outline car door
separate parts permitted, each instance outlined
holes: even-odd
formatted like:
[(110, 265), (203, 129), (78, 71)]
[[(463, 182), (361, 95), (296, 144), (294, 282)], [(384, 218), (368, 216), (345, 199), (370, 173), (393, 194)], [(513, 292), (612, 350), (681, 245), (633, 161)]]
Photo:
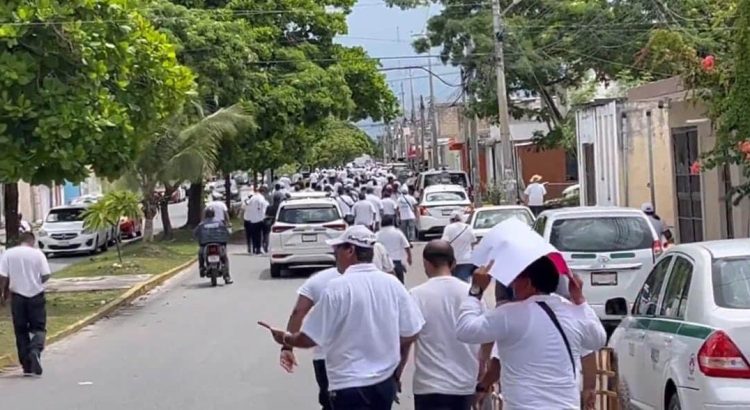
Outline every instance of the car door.
[(684, 254), (676, 254), (672, 265), (657, 312), (654, 318), (650, 321), (645, 341), (646, 353), (643, 357), (644, 361), (644, 380), (650, 381), (644, 385), (644, 400), (647, 405), (654, 408), (659, 408), (663, 400), (663, 394), (666, 383), (669, 365), (674, 359), (684, 363), (689, 363), (690, 357), (686, 343), (677, 333), (684, 320), (688, 294), (693, 271), (693, 261)]
[(673, 260), (673, 256), (667, 256), (658, 262), (652, 270), (643, 285), (633, 305), (631, 313), (623, 327), (625, 328), (623, 338), (615, 348), (619, 356), (618, 366), (621, 376), (627, 385), (632, 401), (641, 406), (645, 404), (651, 380), (645, 377), (645, 367), (648, 360), (643, 357), (649, 355), (646, 343), (647, 335), (652, 318), (657, 314), (660, 297), (663, 291), (663, 286)]

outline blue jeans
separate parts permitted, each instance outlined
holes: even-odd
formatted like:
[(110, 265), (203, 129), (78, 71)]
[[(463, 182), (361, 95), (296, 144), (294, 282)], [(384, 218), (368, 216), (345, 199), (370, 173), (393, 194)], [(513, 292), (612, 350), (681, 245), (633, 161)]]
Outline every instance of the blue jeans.
[(470, 264), (457, 264), (454, 269), (453, 274), (456, 277), (466, 282), (470, 282), (473, 273), (475, 269), (475, 265), (468, 263)]
[(388, 379), (375, 385), (350, 388), (330, 392), (333, 410), (391, 410), (394, 401), (396, 396), (396, 383), (394, 379), (389, 377)]
[(412, 242), (415, 240), (415, 220), (413, 219), (403, 220), (403, 218), (400, 222), (400, 228), (409, 241)]

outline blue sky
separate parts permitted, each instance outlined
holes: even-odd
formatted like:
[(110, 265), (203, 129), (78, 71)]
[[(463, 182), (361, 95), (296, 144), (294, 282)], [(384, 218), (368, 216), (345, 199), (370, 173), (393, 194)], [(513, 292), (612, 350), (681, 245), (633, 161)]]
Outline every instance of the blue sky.
[[(372, 57), (386, 57), (382, 62), (382, 67), (427, 66), (428, 58), (415, 53), (412, 46), (413, 35), (425, 32), (427, 19), (432, 15), (439, 13), (440, 7), (435, 5), (409, 10), (387, 7), (384, 2), (376, 0), (362, 0), (353, 7), (353, 13), (348, 17), (349, 34), (338, 39), (341, 44), (364, 47)], [(399, 99), (403, 83), (407, 111), (411, 109), (409, 75), (409, 70), (385, 71), (391, 87)], [(420, 93), (427, 99), (429, 93), (429, 84), (426, 71), (412, 70), (415, 100), (418, 108)], [(442, 65), (438, 59), (433, 58), (433, 71), (448, 82), (456, 85), (461, 81), (456, 67)], [(459, 92), (458, 88), (450, 87), (434, 79), (436, 102), (451, 102), (458, 98)], [(378, 134), (380, 129), (369, 126), (362, 127), (371, 134)], [(397, 59), (389, 57), (406, 57)]]

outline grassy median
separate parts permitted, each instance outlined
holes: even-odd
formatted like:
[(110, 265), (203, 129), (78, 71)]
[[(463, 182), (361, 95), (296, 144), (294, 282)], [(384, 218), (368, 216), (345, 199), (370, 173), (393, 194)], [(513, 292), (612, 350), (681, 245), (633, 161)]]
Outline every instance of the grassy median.
[[(47, 295), (47, 324), (48, 336), (54, 335), (68, 326), (95, 312), (100, 308), (123, 294), (127, 290), (112, 290), (110, 291), (72, 292), (60, 293), (52, 293)], [(0, 307), (0, 356), (11, 354), (15, 355), (15, 339), (12, 324), (9, 301), (4, 307)]]

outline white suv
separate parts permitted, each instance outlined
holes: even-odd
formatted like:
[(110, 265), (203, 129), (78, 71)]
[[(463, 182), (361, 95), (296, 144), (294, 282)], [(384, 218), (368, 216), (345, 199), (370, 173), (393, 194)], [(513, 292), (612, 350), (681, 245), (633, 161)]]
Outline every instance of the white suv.
[(71, 205), (67, 206), (56, 207), (50, 210), (38, 234), (38, 246), (48, 257), (52, 254), (75, 253), (87, 252), (93, 254), (100, 250), (106, 251), (109, 245), (112, 229), (92, 230), (84, 229), (83, 215), (86, 209), (86, 205)]
[(332, 248), (326, 244), (326, 240), (338, 237), (347, 227), (338, 205), (334, 199), (326, 197), (311, 197), (292, 198), (282, 202), (277, 213), (275, 222), (271, 229), (269, 240), (270, 268), (271, 276), (275, 278), (280, 277), (283, 269), (293, 266), (310, 266), (335, 265), (335, 259)]

